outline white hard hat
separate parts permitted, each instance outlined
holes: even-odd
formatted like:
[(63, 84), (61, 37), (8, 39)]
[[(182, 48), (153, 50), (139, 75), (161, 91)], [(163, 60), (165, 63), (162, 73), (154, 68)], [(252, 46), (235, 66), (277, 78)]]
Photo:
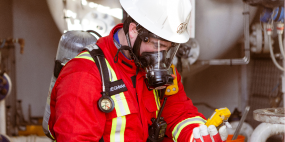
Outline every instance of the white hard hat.
[(192, 6), (191, 5), (190, 0), (120, 0), (120, 2), (125, 11), (137, 22), (149, 31), (166, 40), (177, 43), (184, 43), (188, 41), (190, 37), (190, 24), (188, 24), (190, 19), (190, 14)]

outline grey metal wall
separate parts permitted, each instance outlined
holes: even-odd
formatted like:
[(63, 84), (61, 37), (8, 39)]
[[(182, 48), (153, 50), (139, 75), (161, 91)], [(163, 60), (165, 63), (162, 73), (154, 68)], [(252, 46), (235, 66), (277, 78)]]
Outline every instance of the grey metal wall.
[(13, 21), (12, 14), (12, 1), (8, 0), (6, 0), (2, 1), (4, 0), (0, 1), (0, 15), (1, 13), (0, 20), (0, 38), (2, 38), (11, 37), (12, 35), (13, 28), (12, 25), (12, 19)]
[(42, 116), (44, 109), (50, 81), (53, 69), (53, 62), (55, 57), (59, 39), (61, 35), (56, 26), (50, 14), (45, 0), (13, 0), (13, 33), (14, 37), (23, 38), (25, 41), (25, 45), (24, 54), (21, 55), (18, 48), (15, 49), (16, 55), (16, 78), (17, 82), (15, 83), (16, 87), (17, 95), (17, 99), (22, 100), (22, 105), (26, 120), (28, 115), (28, 107), (31, 103), (31, 116)]
[[(215, 108), (220, 108), (225, 107), (229, 108), (232, 113), (235, 108), (242, 109), (242, 103), (247, 103), (242, 101), (242, 89), (245, 89), (243, 85), (248, 85), (246, 84), (242, 84), (242, 78), (247, 78), (241, 74), (241, 69), (242, 69), (240, 65), (230, 66), (222, 66), (209, 66), (205, 69), (184, 79), (184, 82), (183, 82), (187, 96), (191, 99), (194, 104), (201, 103), (205, 103)], [(238, 44), (227, 53), (220, 58), (237, 58), (241, 57), (241, 46), (242, 45)], [(214, 110), (201, 104), (196, 106), (200, 112), (204, 114), (206, 118), (210, 117)], [(190, 70), (191, 72), (191, 67)]]
[[(235, 107), (239, 107), (240, 91), (239, 78), (240, 68), (237, 66), (214, 66), (200, 72), (193, 76), (188, 78), (185, 82), (185, 90), (189, 98), (191, 98), (194, 104), (197, 103), (205, 103), (215, 108), (219, 108), (226, 107), (233, 111)], [(207, 119), (210, 115), (215, 111), (202, 105), (197, 105), (198, 110), (204, 114)]]

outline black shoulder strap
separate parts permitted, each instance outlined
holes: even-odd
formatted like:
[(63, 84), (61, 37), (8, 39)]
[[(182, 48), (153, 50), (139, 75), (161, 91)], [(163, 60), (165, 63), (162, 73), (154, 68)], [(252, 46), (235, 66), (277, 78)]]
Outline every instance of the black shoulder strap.
[[(109, 72), (105, 59), (104, 55), (101, 49), (100, 48), (98, 49), (94, 49), (91, 51), (89, 51), (90, 54), (94, 60), (98, 68), (101, 75), (102, 84), (103, 89), (102, 93), (106, 93), (104, 94), (110, 96), (117, 94), (121, 92), (124, 92), (128, 90), (125, 84), (122, 79), (112, 82), (110, 81)], [(133, 84), (135, 89), (135, 76), (133, 77), (132, 78)]]
[(55, 60), (54, 73), (54, 77), (57, 78), (58, 78), (59, 74), (63, 67), (63, 66), (59, 60)]
[(93, 51), (89, 51), (89, 52), (91, 56), (94, 60), (97, 66), (101, 76), (102, 83), (103, 87), (102, 85), (103, 90), (102, 93), (106, 93), (104, 94), (109, 95), (110, 93), (110, 82), (108, 70), (107, 65), (105, 61), (105, 59), (104, 54), (100, 48), (96, 49), (91, 50)]
[[(93, 59), (94, 60), (99, 71), (101, 76), (103, 92), (101, 93), (106, 93), (104, 94), (109, 95), (110, 85), (109, 75), (107, 66), (105, 60), (104, 54), (100, 48), (96, 49), (91, 50), (93, 51), (89, 51), (90, 54)], [(99, 141), (100, 142), (104, 142), (103, 135)]]
[(103, 135), (102, 138), (98, 141), (100, 142), (104, 142)]

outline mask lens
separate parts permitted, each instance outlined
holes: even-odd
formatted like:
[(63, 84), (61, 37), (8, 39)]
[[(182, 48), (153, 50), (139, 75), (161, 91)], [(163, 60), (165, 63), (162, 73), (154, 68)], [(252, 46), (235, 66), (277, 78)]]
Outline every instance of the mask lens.
[(171, 48), (167, 51), (167, 57), (166, 55), (167, 60), (166, 67), (167, 65), (167, 69), (169, 69), (176, 54), (180, 46), (180, 44), (172, 44)]
[[(163, 58), (166, 58), (167, 62), (165, 62), (166, 68), (169, 69), (172, 63), (172, 61), (176, 54), (180, 45), (179, 43), (172, 43), (168, 41), (162, 40), (161, 40), (154, 38), (150, 37), (149, 40), (151, 45), (152, 43), (152, 49), (153, 51), (151, 52), (155, 52), (155, 51), (159, 53), (159, 52), (164, 51), (164, 50), (167, 51), (167, 56)], [(161, 56), (158, 56), (158, 59), (161, 59)], [(159, 55), (161, 54), (157, 54)]]

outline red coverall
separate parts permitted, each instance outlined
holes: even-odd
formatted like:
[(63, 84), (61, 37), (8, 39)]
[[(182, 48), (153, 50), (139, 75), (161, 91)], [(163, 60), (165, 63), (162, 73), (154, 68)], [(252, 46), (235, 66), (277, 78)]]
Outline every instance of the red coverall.
[[(152, 123), (150, 118), (156, 118), (158, 107), (154, 91), (149, 91), (144, 81), (145, 73), (139, 72), (136, 78), (136, 88), (134, 88), (131, 78), (136, 74), (136, 67), (133, 60), (126, 59), (122, 53), (119, 53), (118, 62), (114, 64), (114, 58), (117, 52), (117, 48), (114, 43), (113, 36), (117, 30), (122, 28), (123, 24), (119, 24), (111, 31), (109, 36), (103, 37), (98, 40), (97, 44), (102, 50), (111, 67), (116, 74), (118, 80), (122, 79), (126, 86), (128, 91), (123, 92), (123, 96), (114, 103), (124, 102), (127, 111), (118, 113), (117, 107), (111, 113), (105, 113), (99, 110), (97, 103), (101, 96), (102, 86), (100, 73), (95, 63), (91, 60), (79, 58), (74, 58), (65, 65), (60, 74), (55, 84), (51, 94), (51, 104), (50, 102), (51, 115), (49, 121), (49, 129), (54, 138), (59, 142), (97, 141), (103, 136), (105, 142), (123, 141), (134, 142), (146, 142), (148, 135), (148, 128)], [(181, 81), (181, 77), (177, 72), (179, 91), (176, 95), (169, 96), (164, 109), (162, 115), (167, 123), (167, 127), (166, 134), (168, 138), (165, 138), (164, 141), (174, 141), (182, 142), (189, 141), (192, 134), (193, 128), (205, 123), (198, 120), (205, 119), (203, 115), (197, 111), (197, 108), (193, 106), (192, 102), (186, 95)]]

